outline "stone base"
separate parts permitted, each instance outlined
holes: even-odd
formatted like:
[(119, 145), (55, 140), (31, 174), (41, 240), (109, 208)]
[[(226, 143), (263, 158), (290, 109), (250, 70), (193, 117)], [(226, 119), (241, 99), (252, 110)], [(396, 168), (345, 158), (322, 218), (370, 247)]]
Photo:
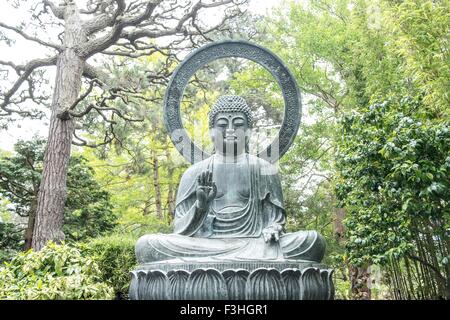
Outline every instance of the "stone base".
[(139, 266), (136, 270), (131, 272), (130, 299), (135, 300), (332, 300), (334, 296), (334, 287), (332, 279), (333, 270), (321, 264), (310, 262), (270, 262), (254, 261), (206, 262), (167, 261), (167, 262), (152, 263)]

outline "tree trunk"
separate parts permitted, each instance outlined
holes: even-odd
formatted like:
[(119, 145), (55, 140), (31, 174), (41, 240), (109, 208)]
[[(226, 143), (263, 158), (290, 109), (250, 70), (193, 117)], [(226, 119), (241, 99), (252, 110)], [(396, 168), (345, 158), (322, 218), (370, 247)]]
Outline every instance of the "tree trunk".
[(37, 205), (36, 201), (33, 201), (30, 207), (30, 209), (28, 219), (27, 227), (25, 231), (25, 241), (24, 245), (23, 250), (26, 251), (32, 248), (32, 244), (33, 232), (35, 224), (36, 211)]
[(155, 198), (156, 212), (157, 217), (162, 220), (163, 218), (162, 210), (161, 195), (161, 190), (159, 178), (159, 165), (158, 158), (156, 153), (153, 153), (153, 182), (155, 194)]
[(345, 217), (345, 209), (343, 208), (334, 208), (334, 213), (335, 218), (333, 222), (334, 232), (336, 239), (337, 240), (339, 244), (343, 244), (345, 241), (345, 230), (344, 226), (343, 221)]
[(349, 272), (351, 284), (351, 292), (354, 299), (361, 300), (371, 300), (371, 291), (369, 283), (370, 283), (370, 275), (369, 268), (365, 266), (366, 267), (357, 267), (350, 265), (349, 268)]
[(173, 219), (175, 210), (175, 188), (174, 190), (175, 185), (173, 180), (174, 178), (174, 167), (170, 157), (169, 147), (167, 143), (167, 138), (166, 140), (166, 155), (167, 167), (168, 181), (168, 185), (167, 202), (168, 212), (167, 219), (170, 224)]
[(82, 75), (85, 62), (76, 52), (77, 46), (88, 40), (81, 26), (81, 21), (76, 4), (72, 2), (66, 7), (64, 18), (65, 22), (64, 49), (58, 57), (54, 93), (52, 103), (52, 108), (47, 146), (45, 151), (42, 178), (39, 191), (36, 214), (36, 220), (32, 245), (33, 250), (40, 250), (49, 240), (59, 242), (65, 238), (62, 229), (67, 191), (66, 181), (75, 121), (71, 118), (61, 116), (62, 110), (67, 110), (76, 100), (80, 92)]
[[(357, 299), (364, 300), (371, 300), (370, 277), (369, 267), (358, 267), (348, 264), (347, 263), (348, 272), (350, 280), (351, 286), (351, 296)], [(346, 240), (345, 235), (345, 226), (343, 222), (346, 212), (345, 208), (334, 208), (334, 233), (337, 240), (340, 245), (344, 244)]]
[[(34, 181), (33, 179), (33, 198), (30, 205), (30, 209), (29, 211), (27, 227), (25, 231), (25, 241), (23, 249), (23, 251), (26, 251), (32, 248), (32, 242), (35, 223), (36, 219), (37, 201), (39, 189), (39, 182), (41, 181)], [(37, 173), (37, 172), (34, 168), (34, 163), (33, 159), (30, 158), (27, 162), (31, 164), (30, 166), (33, 171)]]
[(171, 222), (174, 216), (175, 208), (175, 194), (174, 190), (173, 173), (174, 170), (169, 163), (168, 174), (168, 179), (169, 181), (167, 198), (168, 216), (168, 221)]

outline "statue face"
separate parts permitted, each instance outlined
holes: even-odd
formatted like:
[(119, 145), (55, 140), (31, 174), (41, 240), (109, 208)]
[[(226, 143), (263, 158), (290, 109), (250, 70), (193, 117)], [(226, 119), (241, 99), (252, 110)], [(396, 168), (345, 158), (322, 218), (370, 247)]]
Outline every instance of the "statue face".
[(228, 156), (235, 156), (245, 152), (245, 147), (248, 142), (250, 132), (246, 115), (241, 112), (221, 112), (216, 115), (214, 122), (214, 126), (211, 131), (211, 135), (216, 151), (220, 154)]

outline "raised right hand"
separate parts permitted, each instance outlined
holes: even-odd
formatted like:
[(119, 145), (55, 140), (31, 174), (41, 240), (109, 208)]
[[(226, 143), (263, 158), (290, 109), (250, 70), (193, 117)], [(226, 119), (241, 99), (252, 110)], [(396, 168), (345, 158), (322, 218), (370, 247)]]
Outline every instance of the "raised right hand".
[(198, 184), (196, 192), (197, 200), (197, 207), (204, 212), (208, 211), (209, 205), (216, 195), (217, 191), (217, 188), (215, 184), (212, 180), (212, 171), (206, 170), (197, 175), (197, 180)]

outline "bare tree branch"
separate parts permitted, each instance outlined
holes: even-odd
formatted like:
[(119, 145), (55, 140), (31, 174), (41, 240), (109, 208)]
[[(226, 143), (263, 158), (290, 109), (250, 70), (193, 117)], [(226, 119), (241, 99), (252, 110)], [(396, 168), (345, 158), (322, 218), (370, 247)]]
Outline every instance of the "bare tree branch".
[[(99, 1), (96, 3), (95, 3), (94, 7), (87, 10), (83, 9), (79, 9), (79, 12), (82, 14), (93, 14), (98, 12), (99, 10), (100, 9), (103, 13), (105, 5), (105, 2), (107, 6), (108, 5), (110, 4), (112, 0), (107, 0), (109, 1)], [(88, 7), (90, 6), (88, 2)]]
[[(134, 122), (139, 122), (145, 120), (143, 119), (133, 119), (128, 117), (124, 115), (122, 111), (117, 108), (109, 106), (106, 102), (108, 100), (112, 100), (116, 98), (118, 96), (112, 96), (108, 97), (104, 97), (99, 104), (89, 104), (87, 108), (84, 111), (77, 113), (69, 111), (70, 116), (79, 118), (84, 116), (88, 114), (91, 110), (95, 110), (99, 113), (103, 112), (104, 111), (111, 111), (111, 112), (116, 114), (121, 118), (127, 121)], [(111, 120), (106, 121), (115, 124), (115, 122), (111, 122)]]
[[(178, 20), (178, 24), (174, 28), (165, 30), (152, 30), (140, 28), (131, 32), (123, 31), (120, 37), (126, 39), (132, 42), (140, 38), (146, 37), (151, 38), (156, 38), (179, 34), (183, 34), (187, 36), (188, 34), (197, 35), (201, 34), (197, 31), (193, 33), (189, 33), (185, 27), (183, 27), (186, 21), (190, 19), (194, 19), (195, 20), (197, 16), (200, 9), (205, 8), (211, 8), (221, 6), (226, 4), (233, 3), (233, 0), (224, 0), (222, 1), (214, 2), (209, 4), (205, 4), (200, 1), (193, 6), (191, 10)], [(205, 32), (206, 33), (216, 29), (217, 25)]]
[(130, 17), (120, 19), (116, 19), (116, 23), (110, 32), (103, 36), (99, 38), (91, 40), (81, 47), (79, 54), (87, 58), (98, 52), (100, 52), (106, 49), (115, 43), (120, 37), (122, 30), (126, 27), (131, 26), (135, 26), (145, 20), (149, 18), (154, 10), (161, 0), (157, 0), (153, 2), (148, 1), (145, 11), (138, 15)]
[(47, 0), (43, 0), (44, 8), (49, 7), (54, 15), (56, 17), (59, 19), (64, 19), (64, 6), (57, 6), (51, 1)]
[[(190, 0), (182, 5), (174, 1), (167, 6), (162, 5), (161, 10), (152, 17), (154, 11), (163, 0), (130, 1), (127, 6), (126, 0), (106, 0), (102, 1), (93, 1), (87, 9), (78, 12), (94, 15), (91, 19), (82, 23), (82, 29), (88, 36), (98, 31), (105, 32), (100, 36), (92, 39), (75, 47), (76, 52), (84, 61), (96, 53), (134, 58), (151, 55), (158, 52), (166, 56), (168, 60), (177, 58), (173, 51), (177, 45), (181, 45), (186, 39), (190, 39), (195, 48), (198, 44), (194, 42), (194, 36), (201, 36), (208, 41), (212, 40), (206, 34), (220, 28), (225, 21), (240, 14), (239, 10), (230, 15), (227, 11), (221, 22), (208, 30), (202, 31), (197, 21), (200, 10), (204, 8), (220, 7), (229, 4), (237, 5), (236, 0), (224, 0), (205, 3), (200, 0), (193, 5)], [(107, 86), (109, 75), (85, 61), (83, 68), (83, 77), (90, 79), (89, 85), (84, 93), (79, 96), (69, 109), (56, 116), (62, 119), (73, 117), (82, 117), (94, 110), (107, 122), (112, 125), (116, 122), (104, 115), (108, 114), (115, 115), (127, 121), (141, 121), (143, 120), (129, 118), (124, 111), (108, 105), (107, 101), (119, 98), (128, 103), (123, 95), (149, 101), (153, 99), (136, 94), (141, 89), (112, 88)], [(0, 93), (0, 110), (10, 114), (14, 112), (26, 114), (21, 110), (13, 110), (8, 106), (15, 105), (28, 99), (44, 102), (44, 97), (35, 97), (33, 92), (34, 82), (30, 79), (33, 71), (40, 67), (57, 64), (57, 56), (49, 58), (34, 60), (24, 65), (17, 65), (9, 61), (0, 61), (0, 64), (15, 70), (19, 77), (9, 90), (5, 94)], [(13, 31), (26, 39), (59, 51), (64, 51), (65, 47), (33, 37), (16, 27), (12, 27), (0, 22), (0, 27)], [(82, 101), (88, 97), (96, 85), (111, 96), (90, 104), (82, 111), (75, 111)], [(176, 39), (164, 48), (138, 39), (145, 37), (154, 38), (177, 34), (181, 34), (184, 39)], [(43, 0), (45, 13), (48, 7), (57, 18), (64, 20), (67, 12), (65, 12), (67, 3), (59, 6), (51, 1)], [(170, 72), (158, 72), (146, 76), (147, 80), (154, 84), (163, 84)], [(21, 85), (25, 82), (29, 82), (28, 90), (19, 92)], [(178, 10), (186, 12), (180, 18), (175, 15)], [(172, 23), (172, 27), (165, 27), (165, 22)], [(169, 66), (168, 61), (163, 69), (167, 70)], [(120, 43), (122, 37), (126, 42)], [(19, 97), (15, 102), (13, 96)], [(127, 27), (135, 27), (128, 31)], [(106, 49), (113, 46), (111, 50)]]
[(158, 52), (157, 50), (149, 51), (134, 52), (130, 52), (118, 50), (110, 51), (106, 50), (100, 53), (113, 56), (122, 56), (132, 58), (138, 58), (144, 56), (150, 56), (156, 52)]
[[(87, 147), (94, 148), (111, 143), (115, 138), (116, 137), (114, 133), (112, 136), (109, 136), (108, 131), (105, 135), (104, 141), (100, 143), (96, 144), (90, 144), (85, 140), (77, 135), (75, 131), (74, 130), (73, 136), (74, 134), (74, 138), (81, 142), (72, 141), (73, 146), (74, 145)], [(111, 125), (110, 129), (113, 130)]]
[[(13, 113), (24, 114), (22, 115), (29, 114), (29, 112), (11, 109), (7, 107), (11, 100), (12, 96), (16, 93), (24, 81), (27, 81), (32, 72), (38, 68), (48, 66), (56, 65), (57, 56), (52, 56), (54, 57), (33, 60), (24, 65), (17, 66), (14, 68), (20, 76), (12, 86), (6, 93), (0, 93), (0, 96), (2, 100), (0, 104), (0, 108), (4, 111), (9, 115)], [(9, 63), (4, 63), (12, 67), (15, 64)]]
[(44, 46), (49, 47), (50, 47), (59, 51), (62, 51), (62, 47), (60, 45), (44, 41), (35, 37), (33, 37), (27, 34), (21, 30), (19, 28), (7, 25), (1, 22), (0, 23), (0, 27), (13, 31), (17, 33), (27, 40), (32, 41)]
[(83, 76), (91, 80), (98, 79), (103, 82), (104, 82), (104, 79), (107, 79), (107, 75), (101, 70), (93, 66), (86, 62), (84, 66), (83, 72)]
[(75, 102), (73, 103), (69, 109), (70, 110), (71, 110), (75, 109), (77, 105), (89, 95), (92, 91), (95, 84), (100, 84), (100, 81), (96, 78), (95, 78), (90, 81), (88, 89), (83, 94), (79, 96)]
[(18, 66), (12, 62), (10, 61), (6, 61), (0, 60), (0, 65), (5, 65), (10, 67), (14, 69), (18, 73), (22, 70), (20, 69), (24, 67), (22, 66)]
[[(124, 0), (115, 0), (110, 2), (114, 2), (117, 4), (117, 8), (111, 16), (106, 12), (92, 18), (88, 20), (83, 23), (83, 27), (85, 30), (87, 35), (90, 35), (107, 27), (112, 26), (116, 20), (120, 15), (124, 13), (126, 5)], [(94, 11), (97, 11), (99, 5), (98, 3)], [(90, 12), (80, 12), (83, 13), (93, 13), (92, 11)]]

